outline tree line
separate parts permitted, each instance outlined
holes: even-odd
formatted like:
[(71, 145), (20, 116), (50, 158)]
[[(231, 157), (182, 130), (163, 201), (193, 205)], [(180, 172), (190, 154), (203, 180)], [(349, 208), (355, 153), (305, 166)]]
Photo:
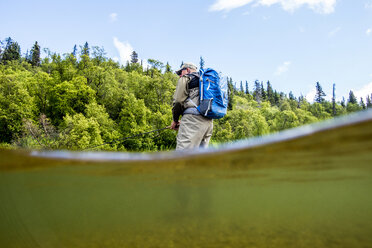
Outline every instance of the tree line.
[[(144, 135), (139, 134), (170, 125), (172, 118), (172, 97), (179, 77), (173, 73), (170, 65), (154, 59), (148, 59), (149, 68), (144, 68), (136, 52), (132, 53), (131, 60), (126, 65), (122, 65), (106, 56), (104, 49), (96, 46), (90, 47), (87, 42), (82, 46), (74, 46), (72, 51), (62, 55), (43, 48), (45, 56), (41, 58), (41, 49), (37, 42), (22, 56), (19, 44), (10, 38), (0, 41), (0, 147), (18, 147), (38, 149), (60, 149), (79, 150), (97, 146), (94, 150), (127, 151), (151, 151), (170, 150), (175, 148), (176, 132), (169, 129)], [(366, 101), (358, 101), (351, 90), (347, 101), (336, 102), (334, 85), (332, 102), (324, 99), (325, 95), (319, 82), (315, 84), (317, 93), (313, 104), (302, 96), (296, 98), (291, 92), (287, 94), (274, 90), (270, 82), (255, 81), (251, 91), (247, 82), (240, 82), (240, 89), (232, 79), (228, 77), (229, 95), (229, 103), (227, 117), (214, 121), (212, 143), (228, 142), (244, 138), (262, 135), (322, 120), (372, 107), (371, 96), (366, 96)], [(140, 135), (133, 138), (111, 142), (135, 135)], [(200, 67), (204, 66), (204, 59), (200, 57)]]

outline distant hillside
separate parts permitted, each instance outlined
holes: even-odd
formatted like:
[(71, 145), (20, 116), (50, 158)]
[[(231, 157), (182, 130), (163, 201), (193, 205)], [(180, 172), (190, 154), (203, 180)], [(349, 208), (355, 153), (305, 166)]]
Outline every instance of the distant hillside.
[[(151, 68), (144, 68), (138, 60), (135, 51), (132, 55), (132, 61), (124, 66), (106, 57), (103, 48), (91, 47), (87, 43), (78, 50), (75, 46), (72, 52), (61, 55), (47, 50), (45, 58), (40, 57), (40, 48), (36, 41), (30, 51), (22, 56), (18, 43), (9, 38), (2, 42), (0, 53), (0, 140), (1, 146), (52, 149), (65, 149), (78, 150), (110, 142), (114, 140), (169, 126), (172, 119), (172, 98), (178, 78), (169, 65), (154, 59), (147, 60)], [(358, 101), (351, 90), (348, 101), (337, 102), (325, 100), (321, 86), (318, 82), (314, 82), (317, 92), (314, 103), (308, 102), (303, 96), (295, 97), (291, 92), (288, 94), (274, 90), (270, 82), (240, 82), (240, 88), (228, 77), (229, 89), (229, 111), (225, 118), (214, 121), (214, 131), (212, 143), (225, 142), (274, 132), (342, 115), (371, 107), (371, 97)], [(176, 131), (165, 130), (97, 147), (95, 149), (127, 151), (148, 151), (167, 150), (175, 148)], [(252, 87), (252, 91), (247, 90)]]

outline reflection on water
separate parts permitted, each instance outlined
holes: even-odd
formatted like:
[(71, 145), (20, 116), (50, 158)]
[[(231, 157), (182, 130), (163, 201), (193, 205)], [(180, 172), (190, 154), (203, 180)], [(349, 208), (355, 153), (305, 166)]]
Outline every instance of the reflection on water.
[(118, 154), (114, 160), (108, 160), (110, 154), (95, 153), (95, 159), (86, 160), (86, 154), (64, 153), (65, 159), (39, 153), (35, 156), (23, 151), (0, 151), (0, 247), (207, 247), (372, 247), (372, 141), (372, 112), (367, 112), (350, 121), (331, 123), (321, 127), (296, 131), (296, 136), (291, 132), (256, 141), (244, 141), (216, 150), (210, 150), (200, 153), (178, 154), (172, 153), (130, 157)]

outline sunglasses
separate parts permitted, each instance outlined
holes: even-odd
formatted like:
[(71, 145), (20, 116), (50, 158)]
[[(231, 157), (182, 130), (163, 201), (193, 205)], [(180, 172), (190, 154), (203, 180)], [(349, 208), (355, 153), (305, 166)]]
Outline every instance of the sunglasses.
[(181, 72), (187, 69), (188, 68), (185, 68), (177, 72), (177, 76), (178, 74), (179, 76), (183, 73)]

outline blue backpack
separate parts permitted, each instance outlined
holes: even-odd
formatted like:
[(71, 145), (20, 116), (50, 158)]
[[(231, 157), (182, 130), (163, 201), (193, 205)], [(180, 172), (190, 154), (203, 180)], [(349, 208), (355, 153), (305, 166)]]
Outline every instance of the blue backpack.
[(219, 119), (225, 116), (227, 111), (228, 101), (228, 87), (226, 78), (221, 77), (219, 73), (214, 70), (210, 68), (205, 69), (200, 69), (199, 89), (200, 99), (200, 105), (196, 107), (200, 113), (204, 116), (211, 119)]

